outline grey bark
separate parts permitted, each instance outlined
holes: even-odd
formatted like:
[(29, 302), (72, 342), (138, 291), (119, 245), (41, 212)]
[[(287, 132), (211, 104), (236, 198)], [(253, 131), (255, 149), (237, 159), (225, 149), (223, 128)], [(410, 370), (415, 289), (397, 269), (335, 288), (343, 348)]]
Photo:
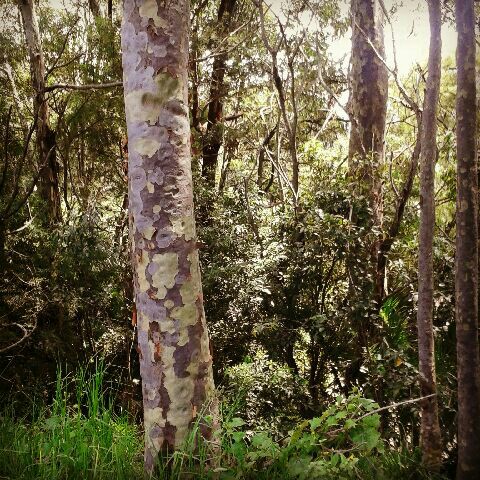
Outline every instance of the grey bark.
[(458, 406), (458, 431), (457, 435), (458, 451), (457, 480), (480, 479), (480, 367), (478, 333), (478, 172), (476, 152), (476, 97), (475, 66), (476, 48), (473, 0), (456, 0), (456, 23), (458, 38), (456, 59), (457, 63), (456, 125), (457, 145), (457, 190), (456, 213), (456, 248), (455, 271), (456, 310), (457, 364)]
[(422, 397), (431, 396), (421, 402), (421, 416), (420, 435), (423, 463), (431, 469), (440, 466), (442, 454), (441, 434), (438, 418), (438, 403), (436, 395), (430, 396), (437, 393), (436, 383), (433, 326), (433, 299), (434, 291), (433, 246), (435, 219), (434, 187), (436, 154), (437, 115), (441, 74), (441, 0), (428, 0), (430, 24), (430, 45), (428, 65), (428, 73), (422, 123), (420, 166), (420, 217), (418, 267), (418, 298), (417, 317), (420, 389)]
[[(129, 201), (135, 298), (143, 394), (145, 437), (145, 466), (147, 471), (152, 472), (159, 451), (178, 449), (189, 433), (193, 423), (204, 406), (214, 392), (211, 355), (204, 312), (193, 208), (190, 141), (190, 126), (188, 116), (188, 50), (189, 0), (166, 2), (162, 0), (125, 0), (122, 30), (122, 41), (125, 105), (129, 148)], [(209, 436), (211, 428), (204, 424), (201, 429), (204, 436)]]
[(31, 80), (34, 91), (34, 113), (38, 116), (36, 126), (36, 138), (39, 155), (40, 181), (40, 193), (46, 205), (46, 223), (55, 223), (61, 221), (61, 211), (58, 174), (59, 169), (55, 153), (55, 132), (50, 128), (48, 103), (45, 94), (45, 67), (44, 58), (36, 15), (33, 0), (18, 0), (18, 6), (21, 14), (25, 37), (30, 60)]

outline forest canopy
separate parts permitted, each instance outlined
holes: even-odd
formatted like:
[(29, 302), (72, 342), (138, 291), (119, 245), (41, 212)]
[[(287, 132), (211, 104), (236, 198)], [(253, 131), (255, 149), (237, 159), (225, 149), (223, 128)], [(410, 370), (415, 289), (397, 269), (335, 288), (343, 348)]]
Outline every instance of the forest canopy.
[(469, 0), (0, 0), (0, 442), (0, 479), (111, 478), (328, 479), (480, 478), (480, 359), (478, 329), (478, 105), (480, 2)]

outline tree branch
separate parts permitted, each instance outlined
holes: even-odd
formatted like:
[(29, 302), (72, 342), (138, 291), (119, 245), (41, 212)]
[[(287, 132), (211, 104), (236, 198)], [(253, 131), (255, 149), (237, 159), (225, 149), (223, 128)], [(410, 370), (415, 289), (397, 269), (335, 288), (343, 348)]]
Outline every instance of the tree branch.
[(123, 87), (123, 81), (117, 81), (115, 82), (106, 83), (88, 84), (81, 85), (73, 84), (56, 84), (50, 85), (45, 88), (45, 92), (50, 92), (58, 89), (71, 90), (83, 91), (87, 90), (106, 89), (119, 87)]

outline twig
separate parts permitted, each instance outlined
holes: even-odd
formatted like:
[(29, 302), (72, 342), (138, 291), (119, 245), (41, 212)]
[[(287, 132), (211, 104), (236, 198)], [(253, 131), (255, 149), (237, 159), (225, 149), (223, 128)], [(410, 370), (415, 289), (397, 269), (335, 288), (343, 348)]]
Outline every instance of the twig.
[(14, 326), (22, 330), (23, 336), (18, 340), (12, 344), (6, 347), (4, 347), (0, 349), (0, 353), (4, 353), (14, 348), (22, 343), (31, 336), (36, 329), (37, 327), (37, 322), (35, 319), (35, 323), (31, 330), (29, 331), (23, 326), (17, 323), (13, 323), (8, 325), (6, 325), (6, 327), (10, 326)]
[[(357, 422), (367, 417), (378, 413), (384, 411), (397, 408), (397, 407), (405, 405), (419, 402), (438, 395), (435, 393), (429, 395), (412, 399), (410, 399), (395, 403), (382, 407), (378, 408), (366, 413), (355, 419)], [(332, 436), (344, 430), (344, 428), (342, 427), (330, 431), (325, 434), (328, 436)]]

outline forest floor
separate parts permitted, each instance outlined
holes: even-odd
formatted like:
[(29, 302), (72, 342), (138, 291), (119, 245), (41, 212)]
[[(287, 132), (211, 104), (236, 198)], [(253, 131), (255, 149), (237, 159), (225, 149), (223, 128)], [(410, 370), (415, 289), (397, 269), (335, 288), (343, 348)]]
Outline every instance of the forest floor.
[[(226, 407), (221, 408), (222, 427), (217, 444), (221, 443), (221, 450), (207, 446), (198, 447), (196, 427), (182, 449), (159, 462), (158, 470), (153, 478), (160, 480), (195, 479), (293, 480), (328, 479), (406, 479), (449, 478), (444, 476), (430, 474), (421, 469), (418, 453), (399, 449), (388, 449), (379, 432), (379, 420), (375, 402), (353, 395), (331, 406), (321, 417), (303, 421), (282, 440), (276, 440), (266, 432), (254, 432), (247, 429), (244, 420), (234, 416), (234, 408)], [(141, 427), (126, 413), (117, 411), (104, 385), (104, 370), (101, 364), (93, 373), (89, 374), (81, 368), (74, 377), (58, 374), (53, 402), (47, 407), (40, 407), (33, 401), (30, 415), (20, 418), (15, 413), (15, 403), (0, 413), (0, 479), (44, 480), (65, 479), (143, 479), (143, 441)]]

